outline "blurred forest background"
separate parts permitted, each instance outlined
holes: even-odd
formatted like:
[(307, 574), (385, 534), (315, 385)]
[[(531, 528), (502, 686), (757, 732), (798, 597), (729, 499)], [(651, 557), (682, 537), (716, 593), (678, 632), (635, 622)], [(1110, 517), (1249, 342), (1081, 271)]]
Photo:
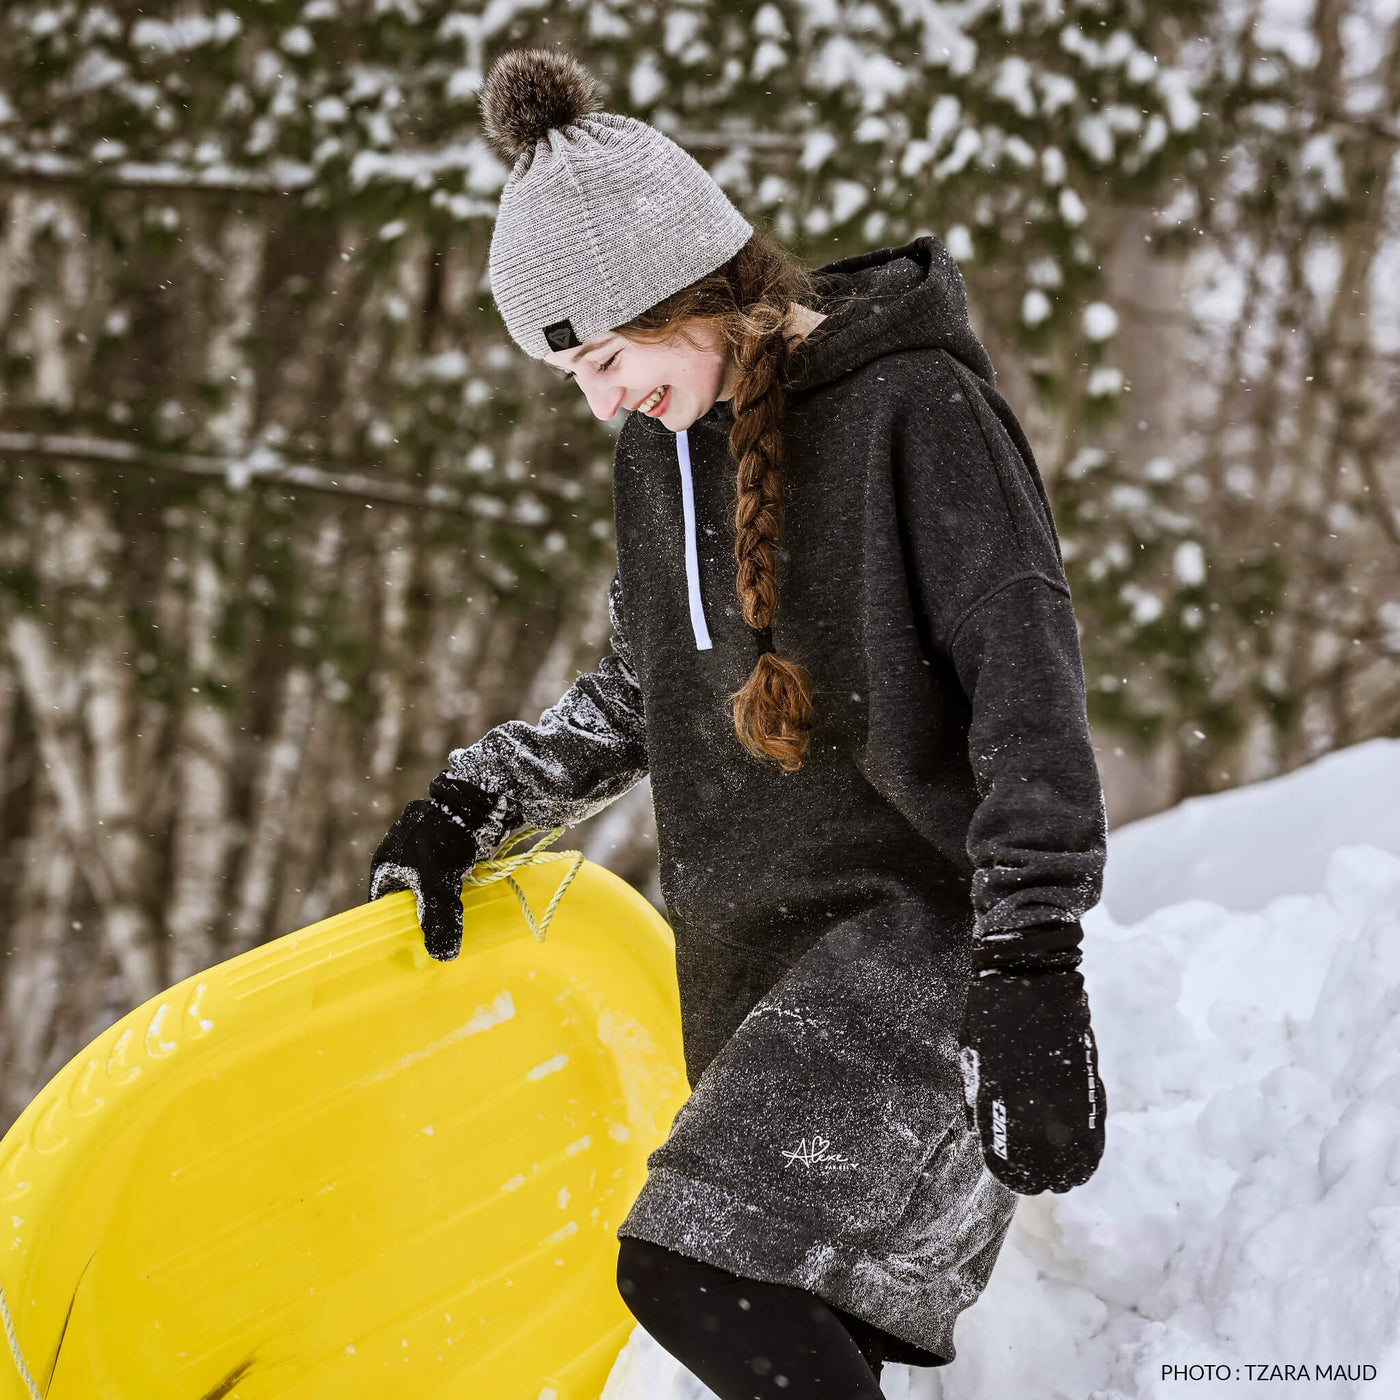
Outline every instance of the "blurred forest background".
[[(1026, 426), (1055, 505), (1080, 621), (1096, 742), (1114, 824), (1201, 794), (1289, 770), (1330, 749), (1400, 730), (1400, 256), (1396, 235), (1400, 28), (1395, 0), (1136, 0), (698, 2), (463, 0), (7, 0), (0, 21), (0, 909), (3, 1124), (87, 1041), (139, 1002), (197, 970), (363, 900), (369, 852), (457, 745), (512, 716), (534, 720), (606, 646), (605, 587), (613, 569), (610, 467), (616, 429), (510, 343), (491, 301), (485, 261), (504, 168), (480, 141), (475, 100), (484, 69), (506, 47), (560, 44), (591, 67), (615, 109), (656, 124), (702, 160), (740, 208), (814, 266), (935, 231), (958, 259), (1003, 391)], [(563, 837), (658, 900), (648, 785)]]

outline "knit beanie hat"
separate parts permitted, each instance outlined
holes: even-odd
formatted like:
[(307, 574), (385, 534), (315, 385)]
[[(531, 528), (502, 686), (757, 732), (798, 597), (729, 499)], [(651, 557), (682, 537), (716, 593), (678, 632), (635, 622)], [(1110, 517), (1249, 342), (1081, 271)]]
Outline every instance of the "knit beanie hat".
[(503, 189), (488, 259), (491, 292), (513, 340), (533, 358), (580, 345), (619, 326), (720, 267), (744, 246), (754, 230), (701, 165), (660, 131), (631, 117), (602, 112), (594, 79), (575, 58), (548, 49), (517, 49), (500, 54), (485, 76), (479, 100), (484, 139), (512, 169)]

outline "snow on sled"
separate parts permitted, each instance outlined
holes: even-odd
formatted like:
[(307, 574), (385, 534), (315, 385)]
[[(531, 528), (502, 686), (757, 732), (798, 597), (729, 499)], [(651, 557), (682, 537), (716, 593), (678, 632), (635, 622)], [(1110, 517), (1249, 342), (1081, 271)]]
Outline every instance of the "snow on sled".
[[(669, 926), (637, 890), (576, 853), (536, 851), (479, 865), (465, 893), (466, 930), (460, 957), (431, 960), (416, 922), (413, 895), (402, 891), (278, 939), (185, 980), (120, 1019), (79, 1054), (32, 1101), (0, 1143), (0, 1398), (595, 1400), (634, 1323), (616, 1291), (617, 1228), (687, 1091)], [(543, 909), (574, 871), (540, 941), (528, 911)]]

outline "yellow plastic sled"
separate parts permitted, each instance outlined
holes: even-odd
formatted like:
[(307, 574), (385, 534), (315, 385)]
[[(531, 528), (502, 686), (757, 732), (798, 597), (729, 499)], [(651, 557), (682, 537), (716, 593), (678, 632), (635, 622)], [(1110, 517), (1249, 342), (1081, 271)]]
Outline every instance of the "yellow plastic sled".
[[(6, 1339), (0, 1346), (0, 1397), (53, 1400), (391, 1400), (596, 1400), (633, 1323), (616, 1290), (617, 1226), (645, 1180), (645, 1160), (688, 1093), (682, 1059), (671, 931), (649, 903), (625, 882), (576, 853), (542, 850), (479, 864), (465, 893), (466, 929), (461, 956), (447, 964), (428, 958), (407, 891), (343, 913), (194, 975), (125, 1016), (72, 1060), (24, 1111), (0, 1144), (0, 1267)], [(517, 895), (539, 912), (564, 885), (543, 941)]]

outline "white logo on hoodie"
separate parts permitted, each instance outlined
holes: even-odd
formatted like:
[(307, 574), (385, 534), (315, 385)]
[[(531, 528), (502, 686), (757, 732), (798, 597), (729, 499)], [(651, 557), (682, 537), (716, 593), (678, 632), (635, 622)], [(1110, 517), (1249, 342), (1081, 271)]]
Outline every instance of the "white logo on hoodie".
[(804, 1137), (797, 1148), (784, 1150), (783, 1154), (787, 1159), (788, 1166), (800, 1161), (805, 1165), (830, 1164), (829, 1169), (838, 1170), (855, 1169), (858, 1164), (841, 1154), (830, 1151), (830, 1140), (815, 1134), (810, 1140)]

